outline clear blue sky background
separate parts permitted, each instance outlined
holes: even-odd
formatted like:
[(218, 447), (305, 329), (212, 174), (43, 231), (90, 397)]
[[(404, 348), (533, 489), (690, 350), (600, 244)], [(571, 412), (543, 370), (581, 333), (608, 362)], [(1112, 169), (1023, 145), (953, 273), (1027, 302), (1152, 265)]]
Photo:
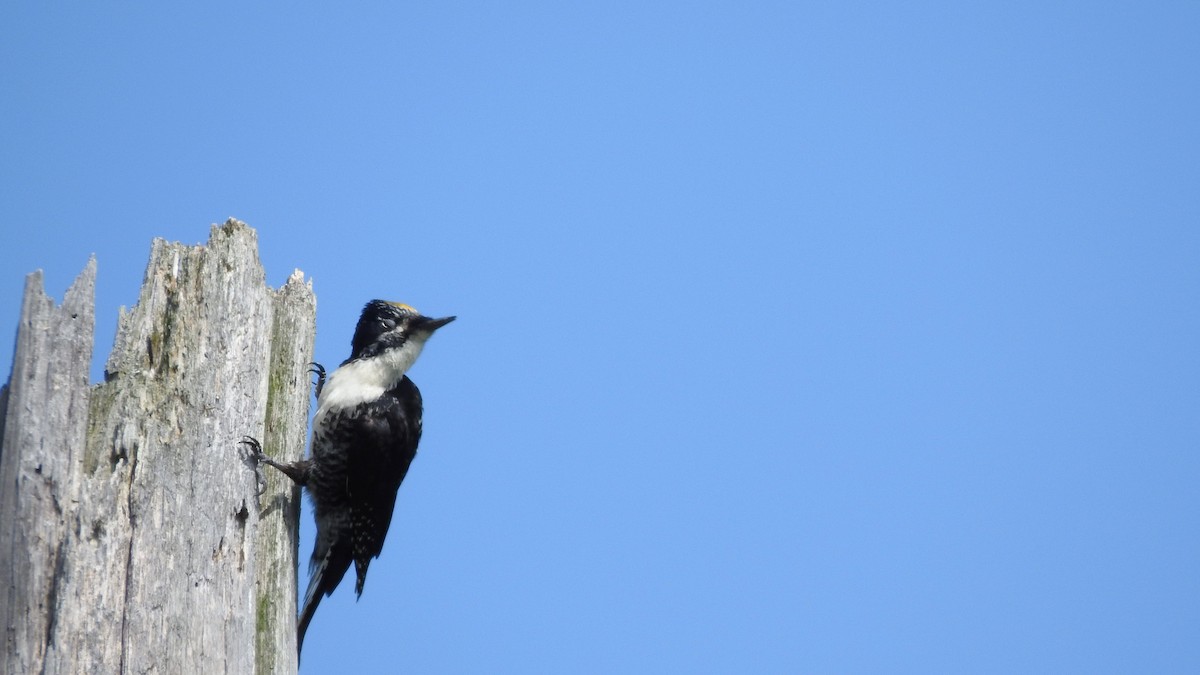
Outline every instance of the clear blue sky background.
[[(111, 345), (118, 305), (134, 303), (152, 237), (202, 243), (210, 225), (233, 215), (257, 228), (269, 282), (279, 286), (296, 266), (312, 276), (319, 303), (317, 358), (332, 365), (344, 358), (360, 305), (376, 296), (461, 318), (434, 339), (412, 374), (427, 396), (426, 437), (361, 602), (345, 587), (320, 608), (307, 642), (302, 672), (629, 672), (1200, 672), (1200, 97), (1200, 6), (1195, 3), (491, 2), (101, 4), (8, 2), (0, 10), (0, 363), (9, 364), (24, 274), (41, 267), (58, 299), (93, 251), (98, 256), (98, 365)], [(307, 512), (302, 555), (312, 546)]]

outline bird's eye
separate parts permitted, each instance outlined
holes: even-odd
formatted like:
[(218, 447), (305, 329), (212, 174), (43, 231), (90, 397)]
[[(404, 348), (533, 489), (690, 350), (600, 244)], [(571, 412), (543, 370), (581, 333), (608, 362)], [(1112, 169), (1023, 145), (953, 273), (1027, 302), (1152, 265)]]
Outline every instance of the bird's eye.
[(379, 322), (384, 330), (389, 330), (393, 329), (396, 325), (396, 321), (392, 319), (383, 319)]

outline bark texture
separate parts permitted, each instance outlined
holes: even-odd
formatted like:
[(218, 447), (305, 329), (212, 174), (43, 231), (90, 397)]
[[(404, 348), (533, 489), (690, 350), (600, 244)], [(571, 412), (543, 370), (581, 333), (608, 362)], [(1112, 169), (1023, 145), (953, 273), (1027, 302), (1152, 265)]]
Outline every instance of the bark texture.
[(28, 276), (11, 380), (0, 401), (0, 613), (4, 644), (0, 673), (152, 672), (271, 673), (296, 671), (295, 629), (298, 492), (273, 472), (267, 473), (267, 492), (257, 497), (255, 475), (237, 448), (243, 435), (258, 436), (269, 454), (289, 462), (302, 455), (311, 389), (306, 371), (315, 331), (315, 297), (299, 270), (277, 291), (266, 286), (254, 229), (234, 220), (213, 228), (206, 247), (155, 240), (137, 306), (121, 313), (114, 349), (107, 361), (104, 384), (87, 384), (93, 344), (95, 260), (90, 261), (58, 307), (45, 295), (39, 271)]

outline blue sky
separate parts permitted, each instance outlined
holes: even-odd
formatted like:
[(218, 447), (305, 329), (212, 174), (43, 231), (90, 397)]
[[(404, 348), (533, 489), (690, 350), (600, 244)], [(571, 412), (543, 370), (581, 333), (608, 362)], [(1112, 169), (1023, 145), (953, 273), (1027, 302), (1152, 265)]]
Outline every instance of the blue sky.
[[(308, 635), (302, 672), (508, 672), (1194, 672), (1200, 669), (1200, 423), (1200, 222), (1200, 7), (1193, 3), (619, 3), (205, 3), (201, 6), (8, 3), (0, 11), (0, 362), (10, 363), (24, 274), (42, 267), (57, 299), (94, 252), (99, 260), (97, 370), (111, 344), (118, 306), (134, 303), (152, 237), (202, 243), (210, 224), (234, 216), (257, 228), (269, 282), (279, 286), (297, 266), (313, 278), (318, 300), (317, 358), (329, 365), (343, 360), (362, 303), (377, 296), (460, 318), (436, 336), (411, 374), (426, 396), (425, 439), (360, 602), (344, 587), (323, 604)], [(306, 512), (301, 556), (312, 548)]]

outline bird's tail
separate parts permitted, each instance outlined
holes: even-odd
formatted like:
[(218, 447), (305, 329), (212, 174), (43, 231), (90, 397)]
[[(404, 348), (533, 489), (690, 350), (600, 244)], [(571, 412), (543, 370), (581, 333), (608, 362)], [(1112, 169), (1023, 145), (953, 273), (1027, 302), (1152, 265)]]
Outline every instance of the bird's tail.
[(297, 638), (297, 645), (298, 653), (301, 651), (306, 632), (310, 623), (321, 600), (326, 594), (323, 588), (325, 576), (329, 560), (327, 555), (310, 572), (310, 582), (307, 589), (302, 609), (298, 619)]

